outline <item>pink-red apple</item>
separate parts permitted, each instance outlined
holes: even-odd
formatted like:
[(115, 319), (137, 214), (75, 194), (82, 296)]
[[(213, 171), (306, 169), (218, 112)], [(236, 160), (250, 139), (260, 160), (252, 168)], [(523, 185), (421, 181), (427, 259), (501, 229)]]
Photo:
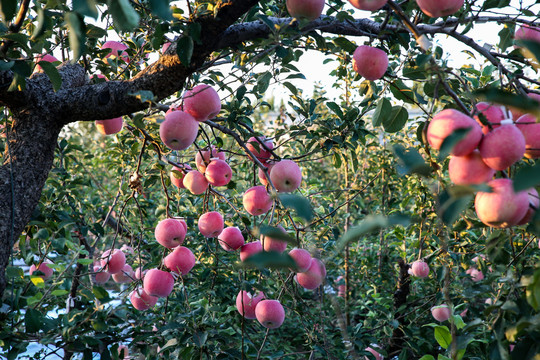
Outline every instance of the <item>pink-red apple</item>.
[(186, 172), (191, 170), (191, 166), (184, 164), (184, 168), (180, 168), (175, 166), (173, 167), (170, 173), (170, 177), (171, 183), (175, 186), (179, 188), (185, 188), (184, 183), (183, 185), (183, 180), (185, 176), (185, 170)]
[(388, 67), (389, 61), (386, 52), (380, 49), (366, 45), (361, 45), (354, 51), (352, 60), (353, 68), (356, 72), (368, 80), (376, 80), (383, 77)]
[(540, 123), (536, 123), (536, 117), (531, 114), (525, 114), (516, 120), (516, 125), (523, 135), (525, 140), (526, 149), (525, 153), (525, 157), (532, 159), (540, 158)]
[(262, 245), (260, 241), (255, 241), (253, 242), (247, 243), (240, 248), (240, 257), (241, 261), (244, 261), (251, 256), (255, 254), (263, 251)]
[(311, 265), (311, 259), (312, 259), (311, 255), (307, 250), (299, 248), (294, 248), (289, 252), (289, 256), (291, 256), (295, 262), (297, 269), (299, 273), (308, 271)]
[(226, 160), (226, 155), (223, 151), (219, 151), (213, 144), (210, 150), (201, 150), (196, 152), (195, 159), (196, 164), (199, 171), (203, 174), (205, 173), (207, 164), (210, 164), (210, 159), (215, 158), (222, 160)]
[(264, 292), (260, 292), (257, 296), (252, 296), (251, 293), (241, 290), (238, 294), (236, 298), (236, 305), (238, 312), (242, 315), (247, 319), (255, 319), (256, 317), (255, 313), (255, 309), (258, 304), (261, 300), (265, 298)]
[(100, 263), (103, 268), (111, 274), (119, 273), (123, 268), (126, 262), (125, 254), (119, 249), (114, 249), (113, 251), (107, 250), (101, 255), (100, 259)]
[[(374, 356), (375, 360), (383, 360), (383, 356), (381, 354), (371, 347), (372, 346), (374, 347), (378, 349), (378, 347), (374, 345), (371, 345), (371, 346), (366, 348), (365, 351), (369, 352), (370, 353)], [(366, 360), (368, 360), (368, 357), (365, 357)]]
[(182, 275), (186, 275), (194, 266), (196, 262), (196, 258), (191, 250), (183, 246), (179, 246), (173, 250), (170, 254), (166, 256), (163, 260), (164, 265), (171, 271)]
[(195, 120), (200, 121), (211, 119), (218, 115), (221, 109), (221, 101), (217, 92), (211, 87), (205, 84), (195, 86), (192, 90), (186, 92), (183, 97), (184, 103), (183, 105), (186, 112), (192, 115)]
[(45, 261), (41, 263), (37, 266), (35, 264), (31, 265), (29, 270), (29, 274), (32, 275), (37, 271), (41, 272), (44, 275), (37, 275), (39, 276), (43, 279), (45, 280), (51, 277), (54, 271), (54, 269), (50, 267), (49, 266), (50, 262), (46, 260)]
[(430, 270), (428, 264), (425, 262), (420, 260), (416, 260), (411, 266), (411, 271), (413, 275), (417, 277), (424, 278), (428, 277), (429, 275)]
[(174, 111), (165, 115), (165, 119), (163, 123), (161, 123), (159, 131), (162, 142), (169, 148), (173, 150), (184, 150), (190, 147), (197, 137), (199, 126), (198, 122), (189, 114), (183, 111)]
[(209, 185), (207, 180), (206, 180), (205, 176), (198, 171), (192, 170), (187, 173), (184, 177), (183, 182), (184, 187), (189, 190), (193, 194), (198, 195), (203, 193), (207, 190)]
[(538, 27), (532, 26), (525, 24), (516, 29), (514, 37), (515, 40), (527, 40), (534, 41), (540, 43), (540, 28)]
[(437, 321), (441, 322), (445, 321), (449, 319), (451, 314), (449, 307), (445, 304), (440, 305), (432, 307), (431, 310), (432, 315)]
[(120, 42), (116, 41), (106, 41), (101, 47), (102, 51), (104, 49), (110, 49), (110, 50), (104, 58), (112, 57), (117, 58), (119, 57), (126, 62), (129, 62), (129, 58), (127, 55), (126, 51), (128, 48), (126, 45)]
[(160, 221), (157, 225), (155, 229), (155, 237), (158, 243), (167, 248), (171, 249), (181, 245), (184, 241), (186, 234), (186, 229), (180, 220), (169, 218)]
[(207, 180), (211, 185), (216, 186), (222, 186), (227, 185), (230, 181), (232, 177), (232, 170), (230, 166), (223, 160), (214, 158), (209, 163), (204, 174)]
[(255, 314), (258, 321), (266, 328), (271, 329), (275, 329), (280, 327), (284, 321), (285, 315), (284, 308), (278, 300), (261, 300), (257, 305), (255, 309)]
[[(502, 108), (498, 105), (485, 102), (479, 102), (476, 107), (477, 111), (483, 115), (487, 121), (491, 124), (492, 128), (497, 128), (502, 120), (506, 119), (506, 116)], [(479, 115), (475, 115), (475, 120), (479, 123), (482, 128), (482, 133), (487, 134), (490, 130), (489, 126), (483, 125), (480, 119)]]
[(429, 124), (427, 132), (427, 138), (430, 145), (435, 149), (439, 150), (444, 140), (454, 132), (459, 129), (470, 128), (470, 130), (465, 137), (456, 144), (452, 151), (452, 155), (457, 156), (464, 156), (470, 154), (479, 144), (482, 138), (482, 131), (480, 125), (472, 118), (454, 109), (445, 109), (434, 116)]
[(269, 211), (272, 207), (273, 202), (265, 187), (263, 186), (254, 186), (249, 189), (244, 193), (243, 198), (243, 203), (244, 207), (249, 214), (254, 215), (260, 215)]
[[(250, 137), (246, 143), (246, 147), (262, 164), (266, 164), (270, 160), (272, 155), (269, 151), (264, 148), (265, 145), (267, 149), (273, 150), (274, 144), (272, 140), (263, 136), (261, 137)], [(264, 146), (261, 144), (263, 142)]]
[(128, 283), (133, 281), (134, 277), (135, 277), (134, 272), (131, 266), (127, 264), (125, 264), (121, 271), (118, 272), (113, 274), (112, 275), (113, 280), (117, 283)]
[(39, 55), (35, 57), (34, 62), (37, 64), (34, 70), (34, 72), (42, 72), (44, 71), (40, 65), (38, 64), (40, 61), (51, 62), (49, 63), (57, 62), (61, 62), (57, 58), (49, 54), (42, 54), (44, 55)]
[(95, 122), (96, 128), (98, 132), (104, 135), (110, 135), (115, 134), (121, 131), (123, 127), (123, 118), (121, 117), (116, 117), (118, 118), (114, 118), (105, 120), (96, 120)]
[(479, 149), (482, 159), (487, 166), (495, 170), (504, 170), (518, 161), (523, 158), (526, 150), (526, 146), (525, 139), (522, 133), (512, 122), (512, 120), (503, 120), (500, 126), (486, 134), (480, 144)]
[(296, 275), (296, 280), (299, 285), (308, 290), (313, 290), (320, 286), (324, 280), (326, 273), (326, 269), (324, 265), (320, 260), (316, 258), (312, 258), (310, 266), (306, 272), (298, 273)]
[(425, 14), (431, 17), (441, 17), (451, 15), (455, 13), (463, 6), (464, 0), (416, 0), (419, 7)]
[(480, 281), (484, 279), (484, 274), (479, 270), (475, 268), (470, 268), (465, 272), (472, 277), (472, 281), (476, 282)]
[(141, 288), (137, 288), (131, 292), (130, 296), (130, 300), (133, 306), (138, 310), (143, 311), (148, 309), (154, 307), (157, 302), (158, 298), (154, 296), (148, 294)]
[(224, 228), (224, 221), (222, 216), (219, 212), (213, 211), (212, 212), (208, 212), (200, 216), (198, 223), (198, 228), (202, 235), (208, 238), (216, 237), (221, 234)]
[(540, 200), (539, 195), (536, 189), (535, 188), (531, 188), (527, 190), (529, 201), (529, 205), (528, 210), (523, 218), (519, 221), (517, 225), (523, 225), (529, 223), (532, 219), (537, 209), (539, 208), (540, 204)]
[(317, 19), (322, 13), (324, 7), (325, 1), (323, 0), (286, 0), (286, 6), (289, 13), (292, 16), (299, 19), (306, 19), (310, 21)]
[(282, 160), (274, 165), (271, 172), (270, 177), (274, 185), (279, 192), (291, 192), (295, 190), (300, 186), (302, 179), (302, 174), (300, 169), (294, 161), (290, 160)]
[[(277, 239), (262, 235), (261, 236), (261, 241), (263, 245), (264, 250), (267, 251), (273, 251), (281, 253), (285, 251), (287, 246), (287, 242)], [(283, 234), (287, 234), (284, 228), (280, 225), (276, 226)]]
[(485, 164), (478, 150), (475, 150), (468, 155), (462, 156), (452, 156), (449, 162), (448, 170), (450, 179), (455, 185), (468, 185), (485, 183), (491, 180), (495, 174), (497, 172)]
[(157, 269), (150, 269), (146, 274), (143, 281), (143, 288), (146, 293), (152, 296), (161, 297), (167, 297), (171, 293), (174, 286), (174, 279), (171, 273)]
[(349, 0), (349, 3), (356, 8), (361, 10), (370, 11), (375, 11), (381, 9), (387, 2), (387, 0)]
[(111, 275), (111, 274), (105, 271), (102, 271), (101, 266), (99, 265), (95, 265), (93, 266), (93, 270), (95, 273), (95, 281), (97, 284), (101, 284), (105, 283), (110, 279)]
[(227, 251), (233, 251), (238, 249), (245, 244), (245, 240), (239, 228), (237, 227), (227, 227), (222, 231), (218, 237), (219, 242), (222, 248)]

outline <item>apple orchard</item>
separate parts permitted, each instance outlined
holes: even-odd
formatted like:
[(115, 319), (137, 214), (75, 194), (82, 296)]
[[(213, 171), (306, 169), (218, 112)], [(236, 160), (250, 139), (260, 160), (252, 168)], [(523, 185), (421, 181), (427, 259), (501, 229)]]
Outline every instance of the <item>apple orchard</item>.
[[(0, 167), (0, 358), (18, 359), (540, 359), (540, 198), (535, 187), (540, 185), (540, 79), (540, 35), (539, 6), (532, 1), (488, 0), (273, 0), (183, 1), (151, 0), (0, 0), (0, 87), (2, 163)], [(303, 66), (308, 63), (313, 67), (334, 66), (325, 82), (307, 90)]]

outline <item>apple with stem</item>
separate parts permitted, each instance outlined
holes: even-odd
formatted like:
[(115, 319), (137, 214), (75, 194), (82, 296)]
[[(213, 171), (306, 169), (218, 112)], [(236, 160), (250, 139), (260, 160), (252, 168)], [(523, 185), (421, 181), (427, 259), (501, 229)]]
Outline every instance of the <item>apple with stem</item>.
[(234, 251), (238, 249), (244, 245), (245, 241), (244, 237), (242, 233), (238, 227), (227, 227), (219, 234), (218, 239), (221, 246), (224, 250), (229, 251)]
[(274, 329), (278, 328), (283, 324), (285, 317), (285, 312), (283, 307), (278, 300), (262, 300), (256, 305), (255, 310), (255, 314), (258, 321), (266, 328), (270, 329)]
[(322, 13), (324, 7), (325, 1), (323, 0), (286, 0), (286, 6), (289, 13), (292, 16), (299, 19), (306, 19), (310, 21), (314, 20), (319, 18)]
[(199, 124), (189, 113), (182, 111), (174, 111), (165, 115), (165, 120), (161, 123), (159, 131), (161, 140), (166, 146), (172, 150), (184, 150), (190, 147), (196, 139), (199, 128)]
[(257, 216), (265, 213), (269, 211), (272, 207), (273, 202), (265, 187), (263, 186), (254, 186), (249, 189), (244, 193), (243, 198), (243, 203), (244, 207), (249, 214)]
[(388, 67), (389, 61), (386, 52), (380, 49), (366, 45), (361, 45), (354, 51), (352, 60), (353, 68), (356, 72), (368, 80), (376, 80), (383, 77)]

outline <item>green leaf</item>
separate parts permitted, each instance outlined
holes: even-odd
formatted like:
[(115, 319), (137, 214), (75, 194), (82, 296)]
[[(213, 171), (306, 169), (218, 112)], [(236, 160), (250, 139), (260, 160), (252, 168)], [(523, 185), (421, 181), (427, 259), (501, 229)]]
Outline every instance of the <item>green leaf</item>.
[(357, 47), (357, 45), (351, 42), (351, 41), (344, 37), (338, 37), (333, 40), (334, 44), (343, 50), (348, 53), (351, 53), (355, 51)]
[(336, 247), (339, 252), (349, 243), (358, 239), (367, 234), (396, 225), (408, 226), (410, 222), (410, 218), (400, 215), (396, 215), (388, 217), (381, 215), (369, 215), (361, 221), (358, 225), (352, 228), (343, 235), (339, 240)]
[(16, 73), (11, 84), (10, 85), (8, 89), (8, 92), (17, 91), (24, 91), (26, 87), (26, 80), (25, 76), (21, 76), (21, 75)]
[(136, 10), (131, 6), (129, 0), (107, 0), (109, 10), (113, 18), (115, 26), (122, 31), (131, 31), (139, 25), (140, 17)]
[(17, 9), (17, 0), (0, 0), (0, 18), (1, 16), (3, 22), (7, 24), (11, 21), (15, 14)]
[(8, 266), (6, 269), (6, 277), (9, 279), (14, 278), (23, 279), (24, 277), (24, 273), (23, 269), (17, 266)]
[(334, 102), (327, 102), (327, 107), (331, 110), (341, 119), (343, 119), (344, 116), (342, 111), (339, 105), (338, 105)]
[(298, 195), (290, 194), (280, 194), (279, 198), (282, 205), (287, 208), (294, 209), (297, 215), (307, 221), (311, 221), (313, 217), (313, 210), (310, 201), (304, 197)]
[(91, 17), (97, 20), (98, 14), (99, 16), (95, 0), (74, 0), (72, 1), (73, 5), (73, 10), (81, 15)]
[(448, 136), (444, 139), (441, 145), (439, 154), (438, 161), (444, 160), (453, 150), (456, 145), (462, 140), (466, 137), (466, 135), (473, 129), (470, 127), (466, 128), (460, 128), (455, 130)]
[(452, 338), (451, 334), (449, 330), (446, 326), (436, 326), (434, 329), (434, 334), (435, 338), (439, 345), (445, 349), (448, 349), (452, 342)]
[(77, 263), (84, 265), (88, 265), (93, 263), (93, 259), (79, 259), (78, 258)]
[(282, 85), (286, 87), (287, 87), (292, 94), (296, 96), (297, 94), (298, 96), (298, 90), (294, 85), (289, 82), (283, 82)]
[(296, 238), (289, 236), (287, 233), (276, 227), (268, 226), (265, 225), (261, 226), (259, 230), (259, 234), (262, 235), (275, 239), (285, 241), (296, 246), (298, 245)]
[(62, 79), (56, 67), (53, 63), (45, 61), (41, 61), (37, 64), (42, 68), (49, 78), (53, 86), (54, 91), (58, 91), (60, 88), (62, 84)]
[(9, 34), (5, 34), (1, 36), (1, 38), (10, 40), (20, 45), (26, 53), (31, 53), (30, 49), (28, 45), (29, 38), (27, 35), (20, 33), (11, 33)]
[(16, 62), (12, 60), (10, 61), (0, 60), (0, 71), (6, 71), (11, 69), (15, 63)]
[(181, 62), (184, 66), (188, 67), (191, 61), (194, 46), (193, 39), (188, 36), (184, 36), (178, 40), (177, 44), (177, 48), (176, 50), (178, 55)]
[(257, 91), (262, 94), (263, 93), (268, 89), (272, 75), (269, 71), (268, 71), (258, 77), (257, 80)]
[(40, 312), (34, 309), (30, 308), (29, 307), (26, 311), (25, 316), (25, 323), (26, 331), (29, 333), (35, 333), (39, 331), (41, 329), (42, 315)]
[(439, 194), (439, 207), (438, 212), (441, 217), (443, 222), (448, 225), (452, 224), (456, 221), (463, 211), (469, 207), (469, 204), (473, 197), (473, 195), (453, 196), (447, 189)]
[(392, 149), (394, 153), (399, 159), (397, 169), (400, 174), (411, 174), (415, 173), (423, 176), (427, 176), (431, 173), (432, 169), (425, 161), (421, 154), (414, 148), (405, 149), (402, 145), (394, 145)]
[(389, 100), (385, 98), (384, 98), (379, 101), (375, 110), (372, 117), (372, 122), (374, 127), (380, 126), (383, 122), (383, 120), (389, 117), (390, 117), (392, 110), (392, 106)]
[(149, 102), (151, 104), (155, 101), (155, 97), (152, 91), (146, 90), (140, 90), (138, 91), (133, 93), (129, 93), (129, 95), (134, 97), (138, 99), (141, 103)]
[(197, 331), (193, 336), (194, 344), (200, 348), (204, 346), (208, 337), (208, 332), (203, 332)]
[(540, 162), (538, 162), (531, 166), (526, 166), (519, 169), (516, 173), (514, 177), (513, 186), (515, 192), (529, 189), (540, 184)]
[(76, 13), (68, 12), (65, 17), (67, 24), (68, 28), (69, 40), (70, 46), (73, 52), (73, 56), (72, 63), (76, 62), (83, 54), (85, 51), (85, 26), (81, 16)]
[(513, 38), (514, 40), (515, 29), (515, 25), (513, 24), (508, 24), (508, 22), (498, 34), (500, 39), (499, 44), (499, 46), (500, 50), (504, 52), (508, 47), (512, 46)]
[(152, 12), (152, 13), (165, 20), (173, 20), (173, 18), (169, 3), (169, 0), (149, 0), (150, 8)]
[(96, 297), (99, 300), (103, 303), (107, 302), (111, 300), (107, 291), (107, 290), (102, 287), (98, 286), (94, 286), (92, 289), (92, 292)]
[(422, 356), (419, 360), (435, 360), (435, 358), (431, 355), (426, 355)]
[(260, 269), (269, 268), (295, 268), (296, 264), (293, 259), (288, 254), (271, 251), (269, 252), (263, 251), (252, 255), (243, 261), (243, 266), (252, 267), (256, 267)]
[(64, 289), (58, 289), (53, 291), (52, 290), (51, 295), (56, 296), (61, 296), (65, 295), (69, 293), (69, 291)]
[(386, 132), (390, 133), (394, 133), (400, 131), (405, 125), (409, 117), (408, 112), (405, 107), (399, 106), (393, 106), (390, 115), (387, 117), (382, 119), (382, 125)]
[(463, 318), (459, 315), (453, 315), (453, 321), (457, 329), (460, 330), (466, 326), (466, 325), (463, 320)]
[(527, 96), (515, 94), (495, 87), (473, 90), (473, 95), (479, 99), (485, 101), (513, 107), (517, 108), (527, 113), (532, 113), (538, 117), (540, 114), (540, 103), (537, 101)]
[(32, 33), (31, 40), (35, 40), (39, 37), (44, 34), (47, 29), (51, 29), (52, 27), (51, 19), (43, 8), (38, 8), (37, 11), (37, 18), (36, 25)]

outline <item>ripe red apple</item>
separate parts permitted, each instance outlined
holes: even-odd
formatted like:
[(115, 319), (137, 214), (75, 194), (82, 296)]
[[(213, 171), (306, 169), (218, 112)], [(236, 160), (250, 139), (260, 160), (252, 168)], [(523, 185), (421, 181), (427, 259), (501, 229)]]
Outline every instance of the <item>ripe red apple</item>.
[(526, 150), (526, 146), (525, 139), (522, 133), (512, 122), (512, 120), (503, 120), (500, 126), (485, 135), (479, 146), (480, 154), (485, 164), (491, 168), (497, 170), (504, 170), (518, 161), (523, 158)]
[(143, 280), (145, 275), (146, 274), (148, 270), (144, 270), (140, 267), (139, 267), (135, 270), (134, 274), (136, 279), (141, 280)]
[(308, 271), (311, 265), (311, 259), (312, 259), (311, 255), (307, 250), (299, 248), (294, 248), (289, 252), (289, 256), (291, 256), (295, 262), (296, 265), (299, 273)]
[[(365, 351), (369, 352), (374, 356), (375, 360), (383, 360), (384, 357), (378, 352), (374, 349), (371, 347), (374, 347), (378, 349), (378, 346), (372, 344), (371, 346), (366, 348)], [(363, 357), (367, 360), (369, 360), (367, 356)]]
[(300, 169), (294, 161), (290, 160), (282, 160), (274, 165), (271, 172), (270, 177), (274, 185), (279, 192), (291, 192), (295, 190), (300, 186), (302, 178), (302, 174)]
[(171, 293), (174, 286), (174, 280), (172, 275), (168, 272), (157, 269), (150, 269), (146, 274), (143, 281), (143, 288), (146, 293), (152, 296), (161, 297), (167, 297)]
[(265, 298), (264, 292), (260, 292), (257, 296), (252, 296), (251, 293), (241, 290), (238, 294), (236, 298), (236, 305), (238, 312), (242, 315), (247, 319), (255, 319), (256, 317), (255, 313), (255, 309), (258, 304), (261, 300)]
[(218, 115), (221, 109), (221, 101), (217, 92), (211, 87), (205, 84), (195, 86), (192, 90), (186, 92), (183, 96), (184, 104), (184, 108), (187, 113), (191, 114), (195, 120), (200, 121), (211, 119)]
[(104, 49), (110, 49), (110, 50), (104, 58), (114, 57), (116, 58), (120, 57), (122, 59), (126, 62), (129, 62), (129, 58), (127, 55), (126, 51), (128, 48), (126, 45), (120, 42), (116, 41), (106, 41), (101, 47), (102, 51)]
[(271, 329), (275, 329), (280, 327), (284, 321), (285, 315), (284, 308), (278, 300), (261, 300), (257, 305), (255, 309), (255, 314), (258, 321), (266, 328)]
[(183, 185), (183, 180), (185, 176), (185, 172), (183, 171), (189, 171), (191, 170), (191, 166), (184, 164), (184, 165), (183, 169), (175, 166), (174, 165), (170, 173), (170, 177), (171, 183), (175, 186), (179, 188), (185, 188), (184, 183)]
[(44, 280), (45, 280), (51, 277), (54, 271), (54, 269), (50, 267), (49, 266), (50, 262), (46, 260), (45, 261), (41, 263), (37, 266), (34, 264), (30, 265), (29, 273), (31, 276), (34, 272), (38, 271), (42, 273), (44, 274), (42, 275), (37, 275), (39, 276)]
[(445, 304), (440, 305), (432, 307), (431, 310), (432, 315), (437, 321), (441, 322), (445, 321), (449, 319), (451, 314), (449, 307)]
[(263, 249), (260, 241), (255, 241), (253, 242), (247, 243), (240, 248), (240, 257), (241, 261), (244, 261), (251, 256), (255, 254), (263, 251)]
[(425, 14), (431, 17), (441, 17), (451, 15), (455, 13), (463, 6), (464, 0), (416, 0), (419, 7)]
[(227, 227), (222, 231), (218, 237), (219, 242), (222, 248), (228, 251), (233, 251), (238, 249), (245, 244), (245, 240), (239, 228), (237, 227)]
[[(476, 107), (477, 111), (484, 115), (486, 119), (492, 126), (493, 129), (499, 126), (502, 120), (506, 119), (506, 116), (502, 108), (498, 105), (485, 102), (479, 102)], [(480, 120), (479, 115), (475, 115), (474, 118), (482, 128), (482, 133), (487, 134), (490, 130), (489, 126), (483, 125)]]
[(387, 2), (387, 0), (349, 0), (352, 6), (353, 6), (358, 9), (368, 11), (375, 11), (381, 9)]
[(489, 226), (499, 228), (506, 228), (516, 225), (525, 215), (529, 207), (529, 198), (527, 192), (523, 191), (516, 193), (513, 190), (513, 183), (511, 179), (496, 179), (491, 181), (487, 184), (494, 190), (490, 193), (486, 192), (478, 192), (475, 198), (475, 208), (477, 215), (482, 222)]
[[(268, 186), (269, 183), (268, 180), (265, 175), (263, 169), (259, 168), (258, 171), (258, 177), (260, 181), (263, 186)], [(268, 170), (268, 176), (270, 176), (271, 170), (273, 168), (274, 164), (266, 163), (266, 167)]]
[(478, 150), (475, 150), (468, 155), (462, 156), (452, 156), (449, 162), (448, 170), (450, 179), (455, 185), (464, 185), (479, 184), (487, 182), (492, 179), (496, 172), (485, 164)]
[(540, 123), (536, 123), (536, 117), (531, 114), (525, 114), (516, 120), (516, 125), (523, 135), (525, 139), (526, 149), (525, 153), (525, 157), (532, 159), (540, 158)]
[(529, 223), (532, 219), (536, 211), (535, 209), (538, 209), (540, 205), (540, 200), (539, 195), (536, 189), (535, 188), (531, 188), (527, 190), (529, 202), (529, 206), (527, 211), (524, 217), (519, 221), (517, 225), (523, 225)]
[(157, 225), (155, 229), (155, 237), (158, 243), (167, 248), (171, 249), (181, 245), (184, 241), (186, 234), (186, 229), (180, 220), (169, 218), (160, 221)]
[(158, 298), (147, 294), (142, 288), (137, 288), (131, 292), (130, 296), (130, 300), (133, 306), (138, 310), (143, 311), (148, 309), (154, 307), (157, 302)]
[(101, 284), (105, 283), (110, 279), (111, 275), (110, 273), (101, 270), (101, 266), (99, 265), (95, 265), (93, 266), (93, 270), (95, 273), (95, 281), (97, 284)]
[(249, 214), (257, 216), (267, 212), (272, 208), (273, 201), (264, 186), (254, 186), (249, 189), (244, 193), (243, 198), (243, 203), (244, 207)]
[(428, 264), (425, 262), (420, 260), (416, 260), (411, 266), (411, 271), (413, 275), (417, 277), (424, 278), (428, 277), (429, 275), (430, 270)]
[(212, 212), (208, 212), (200, 216), (198, 223), (198, 228), (202, 235), (208, 238), (216, 237), (221, 234), (224, 228), (224, 221), (222, 216), (219, 212), (213, 211)]
[(172, 252), (163, 259), (163, 262), (166, 267), (173, 272), (178, 273), (182, 275), (186, 275), (194, 266), (196, 262), (196, 258), (191, 250), (182, 246), (175, 248)]
[(105, 120), (96, 120), (95, 122), (96, 128), (98, 132), (104, 135), (110, 135), (115, 134), (121, 131), (123, 127), (123, 118), (121, 117), (116, 117), (118, 118), (114, 118)]
[(389, 62), (388, 57), (385, 51), (366, 45), (361, 45), (354, 51), (352, 60), (353, 68), (356, 72), (368, 80), (376, 80), (383, 77), (388, 67)]
[(515, 40), (528, 40), (538, 42), (540, 43), (540, 28), (538, 27), (532, 26), (525, 24), (516, 29), (514, 37)]
[[(287, 246), (287, 242), (277, 239), (262, 235), (261, 236), (261, 242), (265, 251), (273, 251), (281, 253), (285, 251)], [(282, 233), (286, 234), (286, 233), (285, 229), (280, 225), (276, 226), (278, 227)]]
[(131, 266), (127, 264), (125, 264), (121, 271), (118, 272), (113, 274), (112, 275), (113, 280), (117, 283), (127, 283), (132, 282), (135, 276), (134, 272)]
[(222, 160), (226, 160), (226, 153), (222, 152), (217, 149), (212, 144), (211, 150), (205, 150), (197, 151), (195, 156), (195, 160), (198, 170), (203, 174), (205, 173), (207, 164), (210, 163), (210, 158), (217, 158)]
[(310, 266), (306, 272), (298, 273), (296, 274), (295, 278), (298, 284), (304, 288), (308, 290), (313, 290), (321, 285), (326, 275), (326, 269), (324, 265), (320, 260), (316, 258), (312, 258)]
[(101, 255), (100, 259), (100, 263), (103, 268), (111, 274), (114, 274), (120, 272), (124, 266), (126, 261), (125, 255), (122, 251), (118, 249), (114, 249), (113, 251), (107, 250)]
[(247, 149), (251, 151), (251, 152), (262, 164), (266, 164), (271, 158), (271, 153), (262, 146), (261, 141), (268, 149), (273, 150), (274, 144), (272, 140), (263, 136), (261, 137), (250, 137), (246, 143)]
[(183, 185), (193, 194), (198, 195), (204, 193), (207, 189), (209, 184), (204, 175), (199, 172), (195, 170), (191, 170), (184, 177), (183, 181)]
[(476, 282), (480, 281), (484, 279), (484, 275), (483, 275), (482, 271), (479, 270), (475, 268), (470, 268), (465, 272), (470, 275), (472, 279), (472, 281)]
[[(35, 57), (34, 61), (36, 64), (42, 61), (53, 63), (54, 62), (61, 62), (57, 58), (49, 54), (43, 54)], [(44, 71), (40, 65), (36, 65), (34, 72), (42, 72)]]
[(471, 128), (470, 130), (464, 138), (456, 144), (452, 152), (452, 155), (459, 156), (464, 156), (470, 154), (478, 145), (482, 138), (482, 131), (480, 125), (472, 118), (454, 109), (445, 109), (434, 116), (429, 124), (427, 132), (427, 138), (430, 145), (435, 149), (439, 150), (444, 140), (456, 130), (466, 128)]
[(299, 19), (304, 18), (310, 21), (317, 19), (322, 13), (325, 4), (324, 0), (286, 0), (286, 6), (288, 11), (291, 16)]
[(232, 170), (225, 160), (217, 159), (213, 158), (209, 163), (204, 174), (208, 182), (214, 186), (222, 186), (227, 185), (230, 181), (232, 177)]
[(190, 147), (197, 137), (199, 126), (198, 122), (189, 114), (187, 112), (179, 111), (174, 111), (165, 115), (165, 121), (160, 126), (160, 137), (163, 143), (169, 148), (173, 150), (184, 150)]

